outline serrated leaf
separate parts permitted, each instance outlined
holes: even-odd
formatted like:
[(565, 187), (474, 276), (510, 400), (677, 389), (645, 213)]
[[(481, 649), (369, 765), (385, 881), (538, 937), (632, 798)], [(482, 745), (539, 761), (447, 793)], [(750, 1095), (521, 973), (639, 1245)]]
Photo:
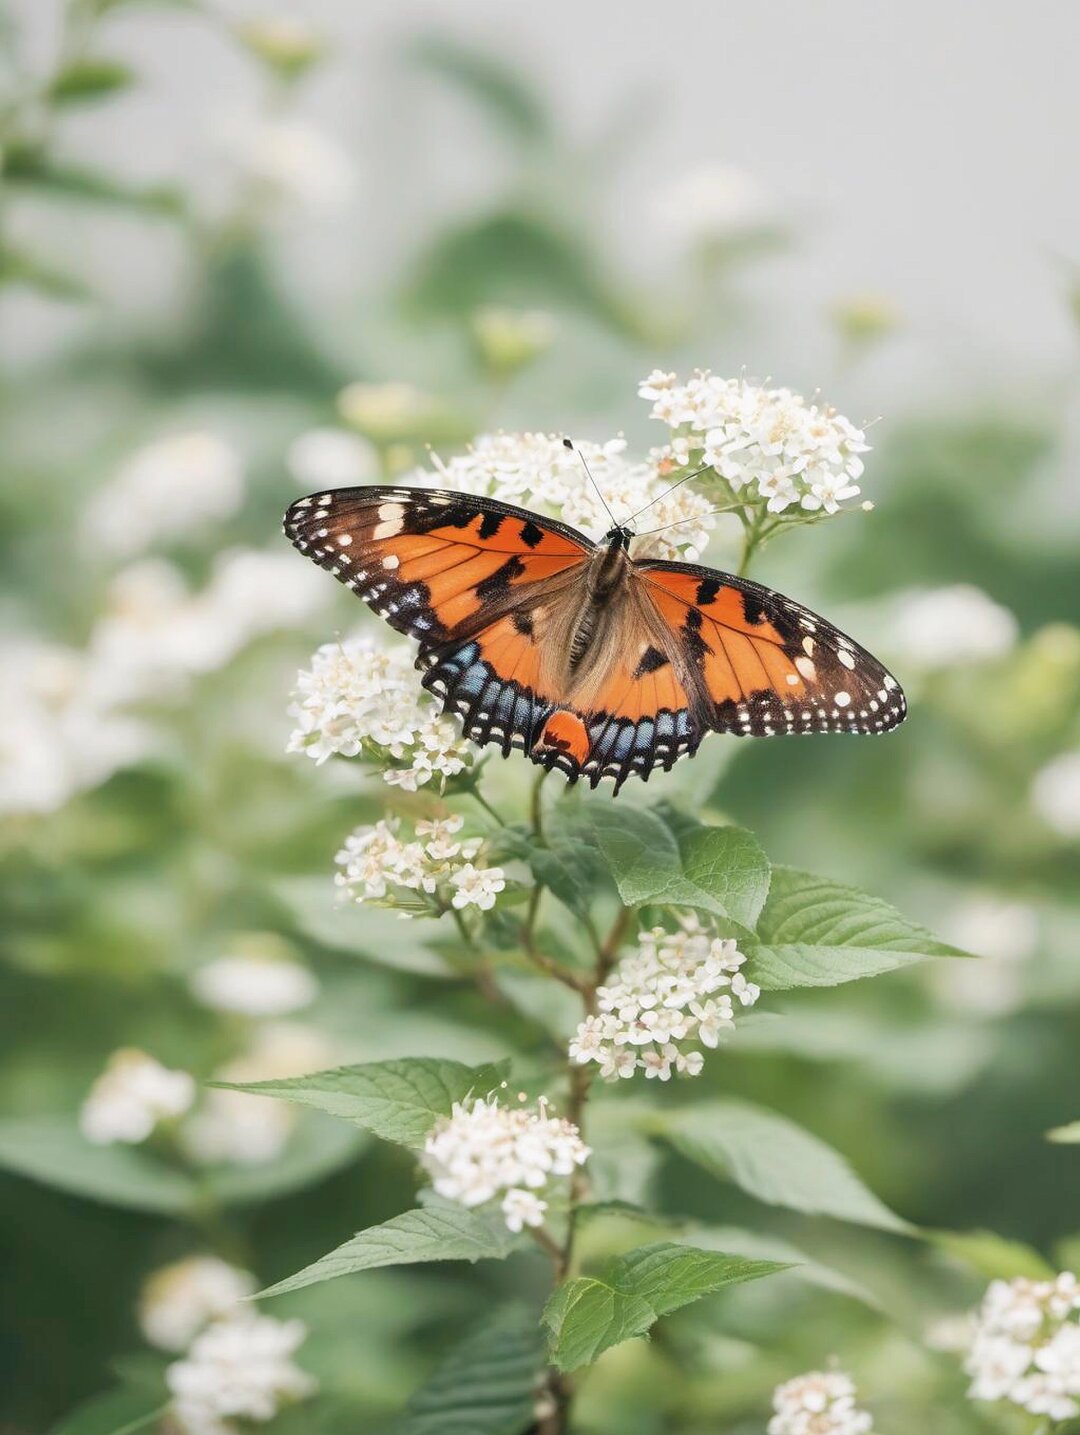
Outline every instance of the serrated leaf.
[(588, 824), (624, 902), (630, 906), (646, 904), (694, 907), (745, 926), (751, 925), (764, 901), (769, 885), (769, 863), (753, 836), (736, 828), (705, 828), (684, 837), (682, 849), (667, 825), (655, 814), (644, 809), (596, 805), (588, 814)]
[(60, 71), (49, 86), (48, 96), (54, 103), (63, 104), (93, 100), (106, 97), (130, 86), (136, 79), (135, 72), (123, 62), (101, 58), (86, 58), (72, 63)]
[(914, 1229), (890, 1210), (868, 1189), (840, 1154), (803, 1128), (774, 1112), (735, 1100), (703, 1103), (665, 1116), (656, 1133), (687, 1158), (723, 1179), (728, 1179), (762, 1202), (892, 1231), (909, 1233)]
[(543, 844), (521, 829), (503, 829), (495, 840), (496, 854), (526, 862), (537, 881), (545, 886), (568, 908), (580, 916), (587, 911), (596, 884), (604, 870), (596, 853), (573, 828), (551, 833)]
[(934, 938), (928, 930), (908, 920), (887, 903), (840, 883), (787, 867), (774, 867), (770, 892), (757, 924), (757, 942), (747, 954), (751, 959), (748, 973), (762, 988), (780, 990), (801, 987), (832, 986), (875, 975), (933, 957), (965, 957), (969, 955)]
[(80, 1405), (51, 1428), (50, 1435), (134, 1435), (149, 1428), (154, 1422), (159, 1421), (168, 1409), (168, 1402), (163, 1400), (163, 1390), (156, 1393), (140, 1389), (120, 1388), (92, 1398)]
[(96, 1146), (86, 1141), (72, 1120), (62, 1117), (29, 1117), (0, 1120), (0, 1167), (76, 1196), (129, 1209), (161, 1213), (178, 1213), (193, 1205), (198, 1188), (192, 1178), (169, 1166), (142, 1148), (125, 1145)]
[(290, 1100), (348, 1120), (383, 1139), (418, 1149), (439, 1117), (449, 1115), (453, 1104), (471, 1095), (484, 1095), (500, 1085), (509, 1070), (506, 1062), (472, 1067), (440, 1058), (412, 1058), (339, 1067), (305, 1076), (252, 1083), (211, 1083), (225, 1088)]
[(483, 1213), (448, 1203), (431, 1204), (423, 1208), (412, 1210), (359, 1233), (312, 1264), (258, 1293), (260, 1298), (289, 1292), (309, 1285), (374, 1268), (434, 1261), (475, 1261), (483, 1259), (504, 1259), (519, 1239), (509, 1232), (499, 1211)]
[(1024, 1243), (1006, 1238), (990, 1231), (955, 1232), (947, 1231), (930, 1231), (929, 1238), (939, 1250), (989, 1280), (996, 1279), (1010, 1280), (1019, 1276), (1035, 1280), (1052, 1280), (1057, 1272), (1038, 1252)]
[(549, 1350), (551, 1360), (560, 1370), (569, 1371), (594, 1361), (604, 1351), (621, 1342), (646, 1333), (659, 1317), (730, 1285), (756, 1279), (787, 1269), (784, 1264), (747, 1258), (668, 1242), (658, 1242), (633, 1250), (611, 1264), (603, 1277), (582, 1276), (560, 1286), (549, 1299), (542, 1317), (551, 1334)]
[(763, 850), (751, 833), (736, 827), (705, 827), (684, 835), (678, 843), (684, 875), (696, 887), (706, 892), (723, 907), (725, 915), (751, 929), (755, 926), (770, 890), (770, 864)]
[(428, 1380), (409, 1400), (403, 1422), (395, 1427), (396, 1435), (518, 1435), (533, 1423), (537, 1384), (544, 1365), (543, 1344), (535, 1313), (519, 1306), (499, 1308), (449, 1352)]

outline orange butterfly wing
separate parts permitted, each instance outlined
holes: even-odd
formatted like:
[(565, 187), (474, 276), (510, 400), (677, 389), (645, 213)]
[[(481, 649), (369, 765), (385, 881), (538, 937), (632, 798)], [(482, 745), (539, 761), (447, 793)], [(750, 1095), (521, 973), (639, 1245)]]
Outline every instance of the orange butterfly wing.
[(593, 550), (590, 542), (570, 527), (509, 504), (478, 496), (408, 487), (372, 486), (313, 494), (294, 503), (286, 513), (284, 531), (297, 548), (353, 590), (390, 625), (420, 642), (416, 666), (426, 669), (422, 682), (449, 710), (460, 714), (466, 734), (478, 743), (498, 742), (507, 754), (512, 747), (528, 748), (557, 702), (557, 694), (540, 694), (541, 638), (530, 618), (542, 597), (566, 584)]
[(898, 682), (876, 658), (820, 616), (762, 585), (694, 565), (643, 560), (635, 566), (662, 618), (679, 639), (694, 668), (707, 702), (707, 725), (717, 731), (748, 735), (818, 732), (882, 733), (899, 725), (906, 715), (906, 701)]
[(524, 587), (577, 566), (591, 549), (588, 541), (567, 526), (538, 518), (529, 511), (481, 497), (408, 487), (372, 486), (313, 494), (292, 504), (285, 515), (284, 531), (297, 548), (352, 589), (392, 626), (430, 647), (484, 618), (495, 607), (507, 607)]

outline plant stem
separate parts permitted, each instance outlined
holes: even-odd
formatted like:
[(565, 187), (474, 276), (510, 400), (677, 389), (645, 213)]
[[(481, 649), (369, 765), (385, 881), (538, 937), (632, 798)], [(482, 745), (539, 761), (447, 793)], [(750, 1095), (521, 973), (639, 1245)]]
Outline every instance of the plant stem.
[[(597, 954), (591, 980), (577, 982), (583, 1003), (583, 1014), (587, 1017), (595, 1013), (597, 989), (603, 984), (617, 960), (619, 948), (631, 916), (630, 908), (622, 907), (604, 939), (596, 942)], [(578, 1210), (588, 1188), (587, 1179), (580, 1167), (575, 1169), (570, 1181), (566, 1234), (561, 1247), (553, 1254), (546, 1243), (541, 1242), (552, 1256), (556, 1288), (566, 1280), (573, 1270)], [(537, 1420), (536, 1435), (568, 1435), (573, 1388), (567, 1378), (553, 1368), (548, 1369), (545, 1386), (549, 1407)], [(567, 1070), (569, 1089), (564, 1117), (575, 1126), (584, 1140), (586, 1108), (595, 1072), (591, 1066), (569, 1061)]]
[(472, 797), (488, 814), (500, 826), (507, 826), (506, 821), (483, 795), (478, 786), (472, 786), (467, 789), (468, 795)]

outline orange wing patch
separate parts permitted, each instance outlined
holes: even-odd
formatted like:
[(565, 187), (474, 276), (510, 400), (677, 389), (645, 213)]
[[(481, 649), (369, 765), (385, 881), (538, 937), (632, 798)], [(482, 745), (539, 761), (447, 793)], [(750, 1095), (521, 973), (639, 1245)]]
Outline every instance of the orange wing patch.
[(557, 709), (547, 720), (532, 751), (537, 754), (548, 752), (566, 756), (579, 769), (585, 766), (590, 750), (590, 738), (584, 722), (577, 714), (565, 709)]
[(709, 725), (716, 730), (748, 735), (817, 731), (879, 733), (897, 726), (906, 714), (906, 702), (897, 682), (871, 654), (819, 616), (764, 586), (692, 565), (644, 561), (634, 566), (662, 619), (677, 634), (697, 674), (709, 707)]
[(461, 629), (475, 627), (486, 615), (510, 608), (524, 588), (576, 567), (592, 550), (589, 541), (566, 525), (547, 521), (527, 511), (492, 500), (434, 490), (373, 486), (311, 495), (293, 504), (286, 514), (285, 533), (298, 548), (356, 592), (395, 628), (421, 641), (422, 651), (445, 641)]

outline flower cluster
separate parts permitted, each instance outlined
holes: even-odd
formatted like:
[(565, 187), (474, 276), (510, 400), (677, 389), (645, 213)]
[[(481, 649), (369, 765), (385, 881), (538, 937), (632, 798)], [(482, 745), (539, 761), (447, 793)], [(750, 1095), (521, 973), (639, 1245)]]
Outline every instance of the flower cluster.
[(535, 1110), (502, 1106), (494, 1096), (454, 1104), (450, 1117), (441, 1119), (427, 1137), (421, 1159), (437, 1194), (468, 1207), (484, 1205), (502, 1194), (500, 1207), (509, 1230), (541, 1226), (549, 1203), (539, 1193), (547, 1195), (553, 1178), (570, 1176), (591, 1154), (573, 1123), (550, 1115), (543, 1099)]
[(420, 820), (415, 823), (415, 839), (402, 840), (399, 822), (381, 820), (373, 826), (360, 827), (349, 836), (335, 859), (341, 869), (334, 880), (357, 902), (369, 901), (397, 907), (406, 913), (444, 909), (447, 904), (458, 910), (471, 906), (490, 911), (507, 882), (502, 868), (477, 863), (483, 839), (457, 837), (465, 823), (459, 815), (440, 819)]
[(188, 1073), (166, 1068), (146, 1053), (135, 1049), (122, 1049), (115, 1052), (85, 1098), (80, 1114), (80, 1129), (87, 1140), (99, 1146), (117, 1143), (136, 1144), (148, 1139), (159, 1122), (180, 1117), (190, 1109), (196, 1096), (195, 1082)]
[(128, 556), (140, 553), (157, 542), (183, 536), (206, 523), (230, 516), (240, 505), (245, 490), (242, 461), (231, 445), (215, 433), (198, 430), (174, 433), (141, 447), (126, 461), (112, 481), (95, 494), (84, 515), (84, 528), (88, 539), (115, 555)]
[(767, 1425), (768, 1435), (866, 1435), (874, 1428), (871, 1415), (855, 1406), (855, 1386), (850, 1376), (838, 1371), (815, 1371), (797, 1377), (777, 1387), (773, 1397), (774, 1414)]
[(212, 1322), (235, 1314), (238, 1303), (255, 1292), (257, 1285), (254, 1276), (216, 1257), (202, 1255), (189, 1257), (157, 1270), (144, 1282), (138, 1308), (139, 1324), (146, 1341), (160, 1349), (173, 1352), (184, 1352), (203, 1328)]
[(734, 999), (746, 1008), (758, 1000), (759, 990), (740, 970), (746, 960), (733, 940), (721, 940), (703, 928), (691, 916), (675, 934), (658, 927), (641, 934), (638, 950), (618, 963), (611, 981), (597, 990), (597, 1014), (588, 1016), (579, 1026), (569, 1048), (570, 1058), (580, 1064), (598, 1063), (604, 1079), (629, 1078), (640, 1067), (651, 1078), (668, 1081), (673, 1071), (697, 1076), (703, 1068), (703, 1055), (696, 1045), (716, 1048), (723, 1033), (734, 1028)]
[(990, 1284), (977, 1314), (975, 1331), (964, 1369), (973, 1378), (968, 1395), (979, 1400), (1007, 1400), (1029, 1412), (1058, 1422), (1080, 1416), (1080, 1323), (1076, 1314), (1080, 1309), (1080, 1284), (1072, 1273), (1065, 1272), (1046, 1282), (1020, 1278), (1011, 1281), (995, 1280)]
[(215, 1323), (196, 1337), (184, 1359), (175, 1362), (166, 1369), (166, 1382), (173, 1397), (173, 1413), (186, 1435), (234, 1435), (237, 1420), (264, 1422), (273, 1418), (283, 1406), (313, 1394), (316, 1381), (290, 1359), (308, 1333), (300, 1320), (281, 1320), (252, 1314)]
[(675, 466), (704, 463), (724, 479), (734, 494), (764, 501), (768, 511), (777, 515), (792, 507), (811, 513), (836, 513), (842, 501), (859, 495), (858, 482), (864, 467), (861, 455), (869, 450), (863, 431), (832, 409), (808, 402), (787, 388), (769, 389), (740, 379), (724, 379), (701, 370), (683, 384), (676, 374), (655, 370), (639, 386), (639, 396), (652, 401), (652, 415), (673, 430), (668, 460)]
[(0, 736), (0, 812), (45, 813), (55, 811), (79, 792), (99, 785), (116, 771), (142, 759), (153, 747), (155, 738), (146, 724), (119, 710), (88, 654), (48, 641), (25, 639), (0, 643), (0, 665), (5, 675), (5, 714)]
[(671, 527), (667, 533), (641, 536), (634, 544), (634, 555), (697, 559), (715, 522), (709, 511), (717, 505), (685, 484), (661, 498), (671, 481), (655, 461), (633, 462), (626, 457), (626, 442), (621, 437), (604, 443), (576, 442), (576, 451), (567, 449), (559, 436), (528, 432), (522, 434), (482, 434), (474, 440), (467, 453), (445, 461), (433, 458), (435, 473), (419, 471), (417, 481), (468, 493), (493, 497), (562, 519), (593, 537), (610, 529), (611, 520), (581, 461), (585, 460), (614, 517), (621, 523), (659, 498), (649, 509), (647, 529)]
[(297, 724), (289, 740), (287, 751), (304, 753), (320, 764), (334, 754), (352, 757), (364, 752), (383, 766), (385, 781), (411, 792), (435, 779), (441, 784), (470, 765), (472, 751), (453, 719), (439, 712), (437, 704), (420, 686), (410, 647), (404, 643), (382, 646), (366, 637), (321, 646), (313, 656), (310, 668), (299, 673), (289, 713)]
[(318, 983), (308, 969), (292, 959), (292, 949), (273, 934), (254, 933), (236, 937), (227, 952), (196, 971), (190, 980), (193, 992), (202, 1004), (216, 1010), (256, 1017), (284, 1016), (310, 1004), (318, 994)]

